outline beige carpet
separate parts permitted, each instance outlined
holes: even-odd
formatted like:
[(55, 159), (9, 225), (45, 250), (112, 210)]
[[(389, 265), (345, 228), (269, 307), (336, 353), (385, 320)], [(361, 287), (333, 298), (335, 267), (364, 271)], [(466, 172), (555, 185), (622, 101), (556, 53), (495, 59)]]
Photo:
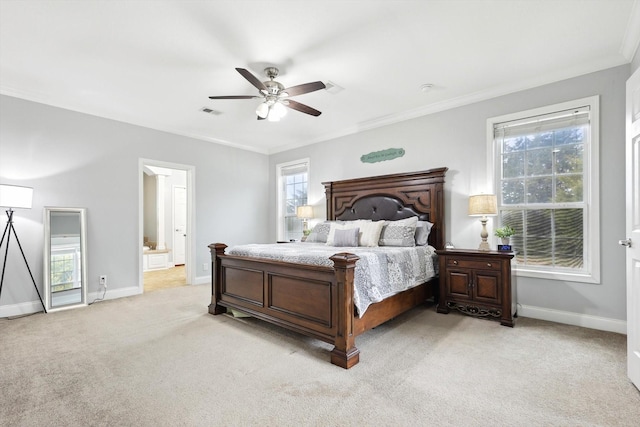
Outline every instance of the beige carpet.
[(637, 426), (640, 419), (640, 393), (626, 378), (626, 336), (523, 318), (513, 329), (454, 313), (436, 314), (433, 306), (418, 308), (356, 339), (361, 353), (360, 364), (347, 371), (329, 364), (329, 345), (253, 320), (209, 315), (210, 286), (179, 287), (95, 304), (88, 307), (9, 320), (0, 318), (0, 424), (6, 426), (477, 426)]

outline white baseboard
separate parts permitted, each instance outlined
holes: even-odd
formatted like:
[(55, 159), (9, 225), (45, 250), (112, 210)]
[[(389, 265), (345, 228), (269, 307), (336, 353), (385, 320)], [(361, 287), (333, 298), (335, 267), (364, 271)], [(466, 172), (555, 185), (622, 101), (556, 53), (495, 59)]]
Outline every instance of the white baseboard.
[(108, 300), (137, 295), (144, 293), (138, 286), (131, 286), (133, 287), (111, 289), (113, 288), (107, 288), (106, 294), (104, 291), (92, 292), (88, 293), (87, 297), (90, 304), (99, 299), (104, 300)]
[(208, 276), (200, 276), (195, 278), (194, 286), (195, 285), (210, 284), (211, 282), (211, 275), (206, 275)]
[[(0, 307), (0, 318), (10, 317), (31, 314), (44, 311), (40, 300), (21, 303), (1, 306)], [(115, 289), (108, 288), (106, 294), (102, 291), (98, 292), (88, 292), (87, 297), (88, 303), (90, 304), (99, 299), (108, 300), (137, 295), (143, 293), (138, 286)]]
[(44, 311), (41, 302), (37, 300), (33, 301), (16, 304), (0, 306), (0, 318), (10, 317), (17, 316), (25, 315)]
[(557, 310), (518, 304), (518, 316), (532, 318), (583, 327), (600, 330), (619, 333), (627, 335), (627, 322), (623, 320), (614, 319)]

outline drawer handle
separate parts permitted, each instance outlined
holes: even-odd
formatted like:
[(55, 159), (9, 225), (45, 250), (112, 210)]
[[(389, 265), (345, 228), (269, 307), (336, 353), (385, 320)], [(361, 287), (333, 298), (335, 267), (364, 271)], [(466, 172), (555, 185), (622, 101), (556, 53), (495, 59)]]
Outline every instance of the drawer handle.
[(492, 267), (492, 264), (491, 263), (487, 263), (487, 267)]
[(453, 260), (453, 264), (456, 265), (458, 265), (458, 261), (457, 260)]

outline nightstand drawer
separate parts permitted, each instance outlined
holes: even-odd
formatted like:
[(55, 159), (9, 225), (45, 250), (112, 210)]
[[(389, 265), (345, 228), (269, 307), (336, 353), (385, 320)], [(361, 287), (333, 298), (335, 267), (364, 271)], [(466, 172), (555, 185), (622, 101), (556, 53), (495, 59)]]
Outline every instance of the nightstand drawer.
[(454, 267), (475, 269), (492, 270), (501, 270), (501, 261), (482, 260), (461, 258), (447, 257), (447, 267)]

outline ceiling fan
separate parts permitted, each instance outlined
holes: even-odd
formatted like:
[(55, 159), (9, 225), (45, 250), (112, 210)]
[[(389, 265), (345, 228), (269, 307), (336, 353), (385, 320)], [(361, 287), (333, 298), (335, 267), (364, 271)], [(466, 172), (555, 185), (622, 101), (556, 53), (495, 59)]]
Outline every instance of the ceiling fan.
[(262, 82), (249, 71), (242, 68), (235, 68), (239, 73), (255, 87), (259, 90), (260, 95), (256, 96), (247, 96), (243, 95), (233, 96), (209, 96), (210, 99), (253, 99), (262, 98), (265, 100), (257, 107), (256, 112), (258, 120), (279, 121), (286, 113), (286, 107), (314, 116), (319, 116), (321, 112), (304, 104), (289, 99), (289, 97), (303, 94), (319, 90), (325, 88), (325, 84), (319, 81), (302, 84), (286, 88), (280, 83), (274, 80), (279, 75), (279, 70), (275, 67), (268, 67), (264, 70), (266, 75), (270, 80)]

